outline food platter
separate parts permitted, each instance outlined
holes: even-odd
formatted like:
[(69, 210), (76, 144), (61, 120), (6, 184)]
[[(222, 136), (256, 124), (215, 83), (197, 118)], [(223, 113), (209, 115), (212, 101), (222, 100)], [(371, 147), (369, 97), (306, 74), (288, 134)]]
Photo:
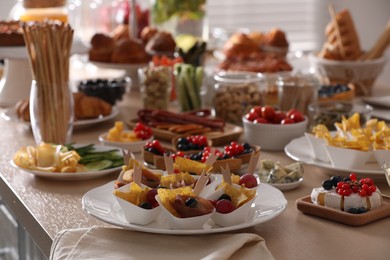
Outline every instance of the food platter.
[[(208, 132), (204, 134), (212, 142), (212, 146), (222, 146), (231, 142), (232, 141), (237, 141), (241, 136), (243, 132), (243, 128), (239, 126), (227, 123), (222, 131), (216, 131)], [(167, 130), (152, 127), (152, 132), (154, 137), (159, 140), (164, 141), (171, 143), (173, 139), (181, 135)], [(130, 128), (134, 128), (136, 124), (137, 120), (135, 119), (128, 122), (127, 124)]]
[(252, 206), (253, 212), (251, 217), (242, 224), (226, 227), (217, 226), (210, 219), (203, 227), (203, 229), (187, 230), (174, 230), (169, 228), (166, 220), (161, 214), (156, 221), (144, 226), (132, 224), (129, 224), (125, 219), (119, 205), (116, 200), (112, 192), (114, 186), (114, 182), (110, 182), (87, 192), (82, 199), (82, 206), (85, 211), (92, 216), (102, 221), (125, 229), (139, 231), (149, 233), (180, 235), (198, 235), (215, 233), (219, 233), (242, 229), (260, 224), (270, 220), (281, 214), (287, 208), (287, 202), (282, 192), (272, 186), (265, 184), (260, 184), (258, 188), (259, 194)]
[[(111, 114), (110, 114), (106, 116), (101, 116), (97, 118), (92, 119), (76, 120), (74, 123), (74, 129), (80, 129), (89, 127), (94, 125), (97, 124), (108, 121), (116, 117), (119, 113), (119, 109), (115, 106), (113, 106), (112, 109)], [(5, 109), (1, 114), (1, 118), (2, 116), (5, 120), (12, 121), (18, 121), (30, 126), (30, 122), (24, 121), (18, 118), (15, 109), (11, 108), (7, 108), (9, 109)]]
[(307, 164), (316, 166), (334, 171), (344, 172), (349, 173), (353, 172), (358, 174), (377, 175), (383, 176), (383, 172), (380, 168), (377, 162), (370, 162), (366, 163), (363, 167), (357, 169), (347, 168), (341, 168), (333, 167), (331, 163), (322, 161), (315, 159), (311, 152), (309, 144), (305, 136), (303, 136), (298, 138), (294, 139), (288, 144), (286, 146), (284, 150), (287, 156), (297, 161), (300, 161)]
[[(75, 172), (77, 173), (69, 172), (60, 173), (58, 172), (48, 172), (33, 170), (22, 168), (16, 165), (12, 159), (10, 162), (10, 164), (17, 169), (21, 170), (22, 172), (29, 173), (42, 178), (54, 180), (69, 181), (76, 181), (92, 179), (101, 177), (110, 174), (115, 174), (120, 172), (123, 166), (120, 166), (113, 168), (97, 171)], [(105, 151), (115, 149), (114, 147), (94, 145), (95, 151)], [(117, 152), (120, 152), (119, 148)]]

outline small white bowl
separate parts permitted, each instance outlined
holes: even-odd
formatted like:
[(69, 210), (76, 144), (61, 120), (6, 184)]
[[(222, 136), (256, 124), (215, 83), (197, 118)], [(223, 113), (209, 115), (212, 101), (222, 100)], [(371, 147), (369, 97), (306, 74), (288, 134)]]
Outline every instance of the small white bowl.
[(342, 148), (328, 145), (324, 145), (325, 148), (330, 159), (330, 161), (333, 167), (343, 169), (360, 169), (368, 160), (371, 157), (372, 153), (371, 151), (363, 151), (352, 149)]
[(312, 152), (315, 159), (325, 162), (329, 162), (330, 160), (325, 148), (324, 145), (326, 145), (326, 143), (325, 139), (315, 137), (315, 135), (308, 133), (304, 133), (306, 138), (307, 139)]
[[(125, 218), (130, 224), (146, 225), (150, 223), (155, 221), (161, 212), (161, 206), (156, 207), (152, 209), (145, 209), (129, 202), (115, 195), (114, 195), (118, 203), (121, 208)], [(130, 184), (127, 184), (117, 189), (123, 192), (125, 192), (129, 190), (129, 188)]]
[(373, 153), (373, 155), (377, 162), (380, 167), (382, 167), (384, 164), (390, 160), (390, 150), (374, 150)]
[(287, 144), (292, 140), (296, 138), (301, 137), (305, 132), (307, 127), (308, 121), (306, 116), (304, 121), (297, 123), (283, 125), (279, 124), (257, 124), (250, 121), (244, 117), (242, 118), (244, 129), (244, 137), (246, 141), (253, 145), (257, 145), (261, 147), (261, 150), (268, 151), (282, 151)]
[(107, 133), (106, 133), (99, 135), (99, 137), (98, 138), (102, 145), (108, 146), (112, 146), (121, 148), (126, 150), (130, 150), (133, 153), (138, 153), (142, 152), (143, 148), (146, 144), (148, 142), (152, 140), (153, 140), (153, 135), (151, 138), (139, 141), (131, 142), (122, 142), (108, 141), (107, 138)]
[(160, 206), (158, 207), (162, 208), (162, 213), (165, 217), (167, 221), (168, 226), (172, 229), (177, 230), (196, 230), (203, 229), (204, 224), (208, 221), (215, 212), (215, 210), (209, 214), (198, 216), (197, 217), (181, 218), (175, 216), (169, 211), (165, 208), (160, 199), (158, 195), (157, 194), (156, 199)]
[[(258, 195), (256, 191), (256, 195), (250, 200), (233, 211), (229, 213), (225, 214), (215, 212), (211, 217), (214, 223), (220, 226), (227, 227), (237, 225), (243, 223), (248, 220), (252, 218), (254, 213), (254, 207), (251, 206)], [(222, 188), (217, 190), (208, 196), (207, 199), (212, 200), (217, 200), (224, 192), (224, 188), (223, 190)], [(239, 189), (241, 187), (238, 185), (233, 184), (233, 186)]]

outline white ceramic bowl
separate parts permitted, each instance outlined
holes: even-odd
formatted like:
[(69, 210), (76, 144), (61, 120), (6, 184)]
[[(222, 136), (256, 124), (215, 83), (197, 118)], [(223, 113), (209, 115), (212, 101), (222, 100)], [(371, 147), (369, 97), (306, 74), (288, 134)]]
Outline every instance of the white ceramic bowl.
[(328, 162), (330, 161), (329, 158), (328, 154), (324, 146), (326, 143), (325, 139), (321, 138), (318, 138), (314, 135), (310, 133), (304, 133), (306, 138), (307, 139), (313, 155), (313, 159), (314, 158), (321, 161)]
[(253, 145), (257, 145), (261, 147), (261, 150), (268, 151), (282, 151), (287, 144), (292, 140), (296, 138), (301, 137), (305, 132), (307, 127), (308, 121), (306, 116), (304, 121), (297, 123), (283, 125), (277, 124), (256, 124), (250, 121), (244, 117), (242, 118), (244, 129), (244, 137), (246, 141)]
[(362, 167), (368, 160), (372, 155), (372, 151), (362, 151), (353, 149), (343, 148), (328, 145), (324, 145), (324, 146), (329, 157), (331, 163), (333, 167), (343, 169), (358, 169)]
[[(345, 61), (333, 60), (321, 58), (314, 54), (309, 55), (309, 61), (312, 66), (321, 77), (326, 81), (336, 83), (344, 83), (342, 84), (352, 83), (356, 84), (360, 88), (356, 90), (358, 95), (370, 95), (372, 86), (378, 76), (382, 73), (384, 66), (386, 63), (386, 59), (387, 58), (383, 57), (376, 59), (364, 61)], [(366, 90), (360, 89), (361, 88), (366, 88)], [(364, 93), (365, 90), (368, 93)]]
[[(249, 220), (249, 219), (253, 218), (254, 210), (253, 206), (252, 205), (258, 194), (257, 195), (257, 191), (256, 194), (253, 198), (230, 213), (224, 214), (217, 212), (214, 213), (211, 217), (214, 223), (220, 226), (227, 227), (237, 225), (244, 222)], [(216, 200), (224, 193), (224, 189), (220, 188), (208, 196), (207, 199), (212, 200)], [(232, 185), (238, 189), (239, 189), (240, 185)]]
[(158, 195), (157, 194), (156, 199), (160, 206), (159, 206), (162, 210), (163, 215), (167, 221), (168, 225), (171, 229), (178, 230), (194, 230), (203, 229), (204, 224), (209, 220), (214, 213), (215, 209), (212, 213), (195, 217), (184, 218), (180, 218), (175, 216), (169, 211), (165, 208), (160, 199)]
[[(152, 209), (145, 209), (136, 205), (133, 204), (119, 197), (114, 195), (118, 203), (121, 208), (125, 218), (130, 224), (146, 225), (156, 220), (159, 215), (161, 212), (161, 206), (156, 207)], [(130, 183), (119, 188), (118, 189), (118, 190), (125, 192), (129, 190)]]
[(146, 144), (148, 142), (152, 140), (153, 140), (153, 136), (148, 139), (143, 140), (139, 141), (131, 142), (120, 142), (108, 141), (107, 138), (107, 133), (106, 133), (99, 135), (99, 138), (98, 138), (102, 145), (109, 146), (111, 146), (121, 148), (126, 150), (130, 150), (133, 153), (138, 153), (142, 152), (143, 148)]
[(388, 162), (390, 159), (390, 150), (374, 150), (373, 153), (374, 157), (381, 168), (386, 162)]

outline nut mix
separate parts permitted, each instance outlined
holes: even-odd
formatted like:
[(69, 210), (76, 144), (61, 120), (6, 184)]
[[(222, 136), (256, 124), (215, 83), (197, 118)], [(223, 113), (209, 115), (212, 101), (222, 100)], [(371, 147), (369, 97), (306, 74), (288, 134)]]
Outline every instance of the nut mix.
[(144, 108), (166, 109), (168, 106), (170, 91), (172, 82), (171, 75), (171, 70), (169, 67), (161, 66), (149, 66), (144, 68), (140, 72), (140, 78), (143, 79), (141, 87), (142, 96)]

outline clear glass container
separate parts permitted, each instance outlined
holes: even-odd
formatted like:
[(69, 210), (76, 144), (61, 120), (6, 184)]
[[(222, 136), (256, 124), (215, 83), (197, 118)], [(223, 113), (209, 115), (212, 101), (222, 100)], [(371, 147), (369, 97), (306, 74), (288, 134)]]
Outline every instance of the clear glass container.
[(319, 124), (323, 124), (331, 131), (336, 130), (334, 123), (338, 122), (342, 122), (342, 117), (348, 118), (355, 113), (360, 113), (360, 123), (362, 127), (369, 120), (370, 120), (373, 108), (371, 106), (363, 104), (358, 104), (353, 102), (345, 101), (322, 101), (310, 103), (308, 107), (309, 127), (309, 131), (315, 126)]
[(263, 79), (261, 75), (262, 74), (246, 72), (223, 72), (214, 76), (215, 83), (214, 88), (213, 109), (216, 117), (222, 118), (227, 122), (240, 125), (242, 122), (242, 117), (249, 112), (252, 107), (258, 105), (263, 105), (263, 85), (262, 83)]
[(205, 41), (207, 41), (209, 36), (209, 30), (206, 9), (206, 0), (183, 0), (179, 1), (161, 0), (151, 0), (151, 23), (155, 26), (163, 30), (170, 32), (176, 39), (181, 38), (183, 40), (189, 36)]
[(283, 111), (287, 111), (290, 109), (294, 108), (307, 115), (307, 108), (310, 103), (317, 100), (318, 95), (318, 91), (320, 87), (320, 83), (317, 77), (312, 74), (300, 74), (287, 73), (289, 74), (284, 74), (277, 79), (276, 83), (278, 87), (278, 108)]
[(74, 116), (74, 102), (72, 93), (68, 83), (66, 81), (60, 84), (65, 84), (69, 87), (55, 85), (49, 86), (41, 86), (37, 81), (33, 80), (31, 88), (30, 99), (30, 109), (31, 127), (36, 144), (40, 144), (42, 142), (58, 144), (65, 144), (70, 142), (72, 137)]
[(170, 67), (162, 66), (147, 66), (138, 70), (138, 74), (140, 82), (140, 90), (144, 108), (157, 109), (167, 109), (169, 104), (169, 99), (172, 87), (172, 70)]
[(17, 15), (19, 17), (12, 17), (13, 19), (17, 19), (25, 22), (28, 21), (36, 21), (41, 22), (47, 19), (52, 20), (58, 20), (62, 22), (68, 22), (68, 12), (66, 4), (66, 0), (23, 0), (21, 5), (19, 6), (20, 10), (13, 10), (13, 16)]

